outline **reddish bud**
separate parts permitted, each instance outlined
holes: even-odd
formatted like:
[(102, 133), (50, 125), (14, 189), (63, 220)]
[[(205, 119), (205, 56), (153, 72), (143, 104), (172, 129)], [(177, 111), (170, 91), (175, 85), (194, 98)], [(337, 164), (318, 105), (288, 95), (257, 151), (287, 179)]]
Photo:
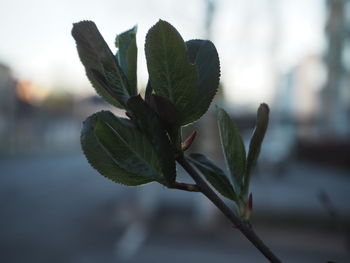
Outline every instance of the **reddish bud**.
[(183, 142), (181, 143), (181, 147), (183, 151), (186, 151), (192, 144), (197, 134), (196, 130), (195, 132), (194, 130), (191, 135)]
[(250, 193), (248, 201), (248, 208), (250, 211), (251, 213), (253, 206), (253, 202), (252, 193)]
[(244, 217), (245, 221), (249, 221), (250, 218), (252, 213), (253, 202), (252, 193), (250, 193), (247, 206), (246, 205)]

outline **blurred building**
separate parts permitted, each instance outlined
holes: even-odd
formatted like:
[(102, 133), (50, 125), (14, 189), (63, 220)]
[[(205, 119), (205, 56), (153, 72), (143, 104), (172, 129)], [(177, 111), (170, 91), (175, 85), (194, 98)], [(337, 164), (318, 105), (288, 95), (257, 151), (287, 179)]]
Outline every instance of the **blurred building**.
[(324, 135), (330, 137), (341, 137), (344, 139), (348, 138), (350, 134), (350, 59), (350, 1), (344, 0), (327, 0), (327, 16), (326, 29), (327, 47), (325, 55), (325, 62), (327, 73), (327, 79), (322, 94), (322, 107), (320, 111), (321, 128)]

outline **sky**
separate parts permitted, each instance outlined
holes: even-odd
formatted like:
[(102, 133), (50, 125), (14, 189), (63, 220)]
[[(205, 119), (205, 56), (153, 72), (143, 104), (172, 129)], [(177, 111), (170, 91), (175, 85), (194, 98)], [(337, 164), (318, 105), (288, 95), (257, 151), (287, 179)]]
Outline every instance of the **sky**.
[[(50, 90), (61, 89), (81, 95), (92, 94), (93, 90), (87, 79), (77, 54), (74, 41), (70, 34), (72, 23), (82, 20), (94, 20), (112, 50), (115, 51), (114, 40), (116, 34), (124, 31), (137, 24), (138, 28), (137, 42), (139, 49), (138, 71), (139, 75), (139, 87), (143, 87), (147, 79), (147, 70), (143, 49), (145, 36), (148, 29), (160, 19), (166, 20), (175, 26), (185, 40), (206, 37), (204, 26), (205, 8), (205, 0), (130, 0), (126, 1), (112, 0), (91, 1), (87, 0), (35, 0), (31, 1), (17, 0), (0, 0), (0, 31), (2, 38), (0, 46), (0, 62), (7, 64), (18, 78), (28, 80)], [(225, 89), (225, 93), (231, 102), (252, 105), (262, 101), (271, 101), (275, 91), (276, 74), (285, 73), (294, 68), (304, 56), (322, 54), (324, 47), (324, 1), (318, 0), (216, 0), (217, 6), (212, 27), (211, 39), (217, 47), (221, 63), (221, 79)]]

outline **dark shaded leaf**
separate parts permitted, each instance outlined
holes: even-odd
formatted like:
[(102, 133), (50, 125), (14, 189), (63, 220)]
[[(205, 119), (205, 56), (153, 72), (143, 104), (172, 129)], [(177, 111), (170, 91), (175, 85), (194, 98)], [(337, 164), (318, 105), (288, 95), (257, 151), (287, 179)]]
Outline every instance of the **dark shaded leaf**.
[(182, 38), (176, 29), (171, 25), (165, 21), (159, 20), (149, 31), (146, 37), (145, 49), (148, 69), (150, 79), (150, 83), (155, 93), (158, 95), (166, 98), (176, 105), (186, 117), (186, 110), (190, 105), (196, 89), (198, 76), (196, 66), (190, 63), (187, 53), (186, 46)]
[(175, 181), (176, 176), (174, 151), (172, 147), (171, 143), (164, 127), (160, 121), (157, 115), (144, 100), (142, 100), (141, 96), (135, 96), (130, 98), (127, 104), (132, 113), (135, 118), (137, 125), (146, 136), (153, 146), (158, 157), (162, 173), (166, 181), (167, 186), (172, 186)]
[(115, 44), (118, 49), (116, 56), (119, 65), (127, 77), (128, 81), (128, 89), (130, 96), (137, 96), (137, 49), (136, 40), (137, 26), (134, 26), (133, 28), (120, 34), (116, 37)]
[(99, 112), (91, 116), (85, 120), (81, 134), (81, 143), (83, 151), (90, 164), (102, 175), (118, 183), (126, 185), (138, 185), (154, 181), (158, 181), (162, 182), (162, 178), (160, 177), (158, 161), (152, 147), (148, 141), (129, 120), (115, 117), (111, 112)]
[(114, 116), (111, 112), (103, 111), (95, 114), (97, 119), (95, 122), (94, 130), (103, 145), (110, 151), (117, 161), (120, 167), (130, 172), (136, 173), (148, 177), (157, 177), (160, 169), (156, 154), (148, 140), (137, 128), (134, 123), (127, 119)]
[(81, 21), (81, 22), (73, 24), (72, 35), (75, 39), (80, 59), (85, 68), (87, 76), (98, 94), (109, 103), (117, 107), (124, 108), (129, 97), (127, 79), (122, 71), (117, 64), (114, 56), (96, 26), (92, 21)]
[(228, 198), (236, 202), (237, 197), (233, 187), (226, 176), (225, 173), (203, 154), (196, 153), (192, 153), (188, 159), (204, 176), (208, 181), (219, 193)]
[(182, 114), (180, 110), (170, 101), (163, 97), (153, 94), (150, 97), (149, 105), (157, 114), (160, 120), (164, 127), (167, 131), (173, 143), (176, 143), (180, 145), (181, 141), (178, 141), (179, 137), (180, 128), (182, 119)]
[(244, 187), (245, 193), (248, 191), (250, 179), (252, 173), (254, 168), (255, 168), (259, 155), (261, 148), (262, 143), (268, 126), (269, 118), (269, 108), (267, 104), (263, 103), (259, 107), (257, 111), (257, 115), (256, 126), (251, 139), (250, 141), (249, 150), (247, 158), (247, 165), (246, 172), (245, 185)]
[(243, 185), (242, 185), (246, 167), (246, 154), (244, 144), (239, 132), (234, 122), (226, 112), (222, 109), (218, 107), (218, 123), (222, 147), (226, 161), (228, 167), (230, 172), (231, 178), (231, 182), (237, 187), (235, 191), (240, 192)]
[(183, 122), (185, 124), (193, 122), (200, 118), (208, 109), (218, 89), (220, 76), (220, 64), (218, 54), (216, 49), (214, 45), (211, 41), (205, 40), (191, 40), (186, 42), (188, 55), (191, 63), (195, 64), (197, 68), (198, 72), (198, 81), (195, 94), (191, 103), (186, 110), (186, 114), (185, 118)]
[(150, 81), (149, 79), (146, 86), (145, 95), (145, 100), (148, 104), (150, 101), (153, 90), (152, 87), (150, 83)]

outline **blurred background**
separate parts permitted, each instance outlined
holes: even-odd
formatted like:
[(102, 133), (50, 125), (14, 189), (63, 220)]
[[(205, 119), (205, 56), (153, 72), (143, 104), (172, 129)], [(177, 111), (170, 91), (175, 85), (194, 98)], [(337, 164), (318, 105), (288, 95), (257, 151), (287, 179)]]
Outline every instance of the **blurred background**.
[[(271, 111), (271, 120), (251, 189), (254, 197), (253, 224), (257, 232), (284, 262), (350, 262), (350, 136), (350, 0), (250, 0), (206, 0), (130, 1), (106, 0), (94, 1), (0, 0), (0, 32), (2, 36), (0, 52), (0, 262), (163, 262), (267, 262), (256, 249), (211, 205), (199, 194), (169, 190), (157, 184), (151, 184), (136, 188), (119, 186), (104, 178), (89, 166), (80, 149), (79, 136), (82, 122), (89, 114), (107, 108), (121, 115), (97, 97), (86, 77), (70, 33), (73, 22), (87, 19), (94, 20), (113, 51), (115, 35), (137, 25), (139, 87), (142, 91), (147, 81), (147, 71), (143, 48), (146, 31), (160, 18), (166, 20), (175, 26), (186, 40), (197, 38), (211, 39), (217, 47), (221, 63), (221, 84), (215, 102), (228, 110), (237, 123), (247, 145), (254, 126), (256, 110), (261, 102), (269, 103)], [(214, 110), (210, 110), (196, 125), (186, 127), (185, 134), (195, 130), (200, 131), (192, 150), (203, 152), (223, 166)], [(179, 168), (179, 177), (185, 180), (186, 174)]]

